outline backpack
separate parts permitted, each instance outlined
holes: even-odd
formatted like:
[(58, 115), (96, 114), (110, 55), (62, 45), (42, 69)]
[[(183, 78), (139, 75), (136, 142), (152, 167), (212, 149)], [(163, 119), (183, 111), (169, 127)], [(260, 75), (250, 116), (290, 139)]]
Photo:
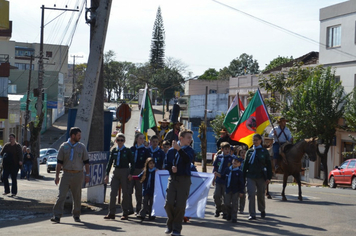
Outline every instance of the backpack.
[(3, 167), (5, 168), (12, 167), (14, 165), (14, 161), (12, 155), (12, 153), (5, 153), (3, 156)]

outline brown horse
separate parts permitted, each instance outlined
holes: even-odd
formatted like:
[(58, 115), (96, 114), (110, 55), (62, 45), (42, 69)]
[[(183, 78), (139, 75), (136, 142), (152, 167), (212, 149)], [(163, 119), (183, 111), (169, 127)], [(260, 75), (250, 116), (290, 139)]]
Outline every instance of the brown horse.
[(285, 190), (287, 183), (288, 176), (292, 175), (295, 179), (298, 184), (298, 192), (299, 190), (298, 199), (302, 202), (301, 179), (300, 175), (302, 163), (301, 162), (303, 156), (304, 156), (306, 153), (311, 161), (316, 161), (317, 155), (316, 151), (317, 149), (317, 144), (316, 139), (305, 139), (293, 145), (290, 145), (291, 147), (286, 146), (284, 149), (285, 156), (285, 160), (281, 160), (284, 158), (279, 158), (278, 163), (282, 170), (283, 176), (283, 189), (281, 194), (282, 196), (282, 200), (285, 201), (288, 199), (285, 196)]

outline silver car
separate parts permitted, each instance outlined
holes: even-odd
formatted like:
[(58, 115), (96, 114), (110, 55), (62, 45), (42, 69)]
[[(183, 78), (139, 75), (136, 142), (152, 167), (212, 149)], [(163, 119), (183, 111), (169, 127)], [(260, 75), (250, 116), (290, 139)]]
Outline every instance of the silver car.
[(43, 149), (40, 149), (40, 155), (39, 160), (40, 164), (45, 164), (47, 161), (49, 156), (54, 155), (52, 154), (56, 154), (58, 153), (57, 149), (51, 148), (47, 148)]

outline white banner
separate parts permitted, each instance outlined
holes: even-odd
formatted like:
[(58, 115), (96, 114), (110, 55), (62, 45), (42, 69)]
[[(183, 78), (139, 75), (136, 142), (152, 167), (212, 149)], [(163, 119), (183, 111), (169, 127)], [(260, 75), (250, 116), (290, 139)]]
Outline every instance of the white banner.
[[(185, 216), (189, 217), (198, 218), (204, 218), (205, 214), (205, 209), (208, 195), (210, 187), (212, 183), (214, 176), (212, 173), (192, 172), (191, 181), (190, 192), (188, 198), (186, 206)], [(169, 173), (167, 170), (160, 170), (156, 171), (155, 180), (154, 201), (153, 199), (152, 216), (158, 216), (167, 217), (166, 212), (164, 208), (166, 193), (168, 183)]]

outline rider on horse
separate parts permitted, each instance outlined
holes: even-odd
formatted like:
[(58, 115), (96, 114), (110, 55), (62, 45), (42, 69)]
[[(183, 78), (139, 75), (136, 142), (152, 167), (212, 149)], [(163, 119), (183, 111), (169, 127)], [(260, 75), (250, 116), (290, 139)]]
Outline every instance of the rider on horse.
[(291, 143), (293, 142), (293, 138), (290, 131), (286, 126), (286, 122), (289, 121), (283, 117), (281, 117), (276, 121), (278, 122), (278, 126), (274, 127), (271, 131), (269, 135), (269, 137), (274, 138), (273, 149), (273, 153), (274, 153), (273, 157), (275, 169), (276, 173), (279, 167), (277, 163), (280, 154), (282, 157), (284, 162), (286, 162), (286, 159), (283, 150), (280, 153), (280, 149), (286, 142)]

